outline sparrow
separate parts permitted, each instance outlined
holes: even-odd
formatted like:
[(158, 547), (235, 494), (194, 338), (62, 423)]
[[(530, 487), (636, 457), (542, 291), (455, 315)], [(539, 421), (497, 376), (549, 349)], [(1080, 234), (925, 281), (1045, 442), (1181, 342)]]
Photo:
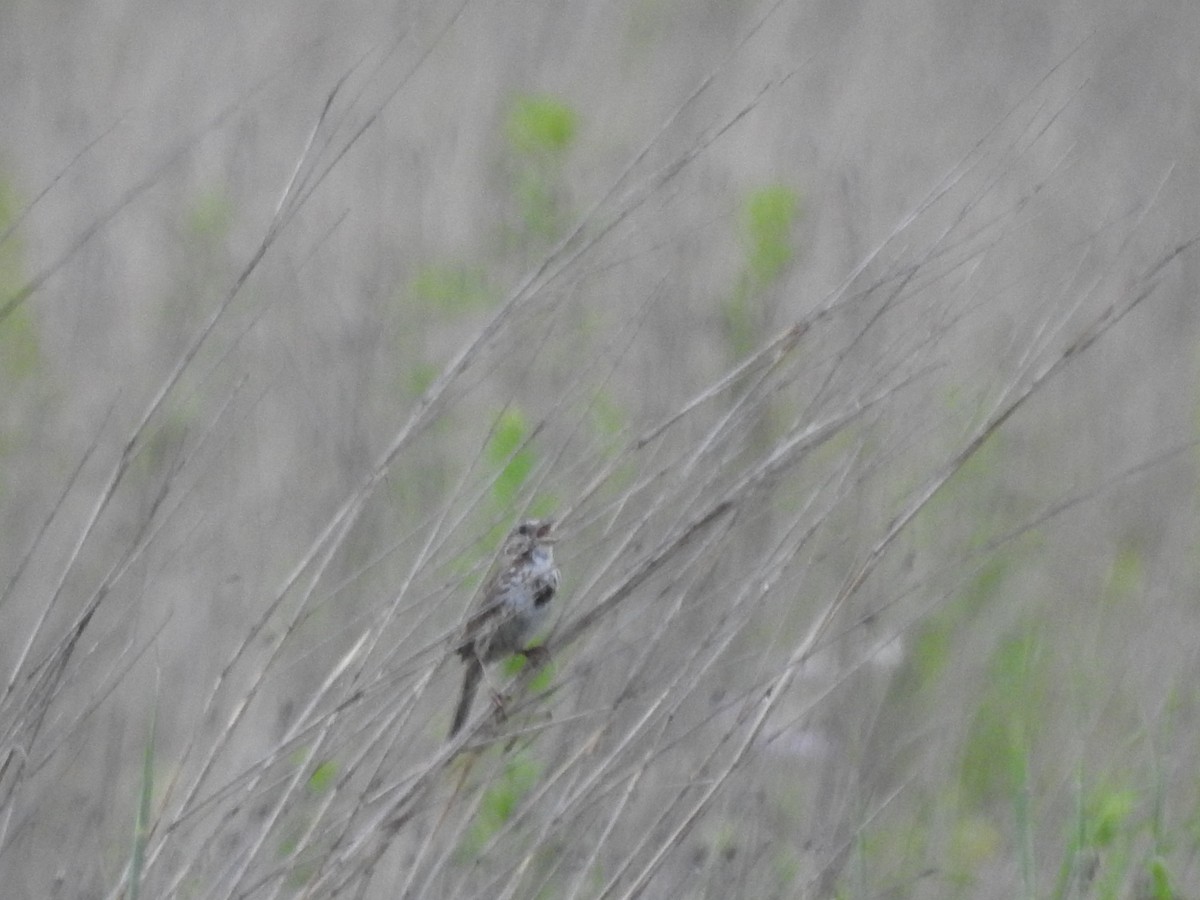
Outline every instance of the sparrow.
[(465, 624), (455, 651), (466, 664), (460, 696), (448, 737), (453, 738), (463, 726), (470, 711), (485, 665), (515, 654), (531, 657), (539, 649), (526, 646), (543, 625), (549, 611), (549, 604), (560, 585), (560, 572), (553, 561), (553, 521), (527, 518), (514, 527), (503, 544), (497, 568), (483, 588), (478, 608)]

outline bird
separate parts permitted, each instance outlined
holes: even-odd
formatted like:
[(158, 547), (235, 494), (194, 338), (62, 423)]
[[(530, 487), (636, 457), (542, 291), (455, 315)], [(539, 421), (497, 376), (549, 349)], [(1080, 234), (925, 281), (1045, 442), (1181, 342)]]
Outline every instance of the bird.
[(554, 523), (551, 519), (523, 519), (509, 533), (503, 545), (496, 569), (484, 586), (477, 609), (464, 625), (455, 650), (466, 665), (459, 701), (454, 713), (448, 739), (453, 739), (465, 723), (486, 665), (515, 654), (531, 657), (545, 652), (540, 648), (530, 648), (526, 646), (544, 624), (549, 611), (549, 605), (560, 585), (560, 572), (553, 560)]

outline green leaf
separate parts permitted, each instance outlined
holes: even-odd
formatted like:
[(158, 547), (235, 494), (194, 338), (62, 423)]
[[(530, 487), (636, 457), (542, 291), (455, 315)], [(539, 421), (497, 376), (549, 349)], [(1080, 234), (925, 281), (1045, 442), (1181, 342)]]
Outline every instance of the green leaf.
[(507, 131), (509, 141), (514, 150), (523, 155), (562, 155), (574, 141), (578, 125), (578, 117), (571, 108), (556, 98), (545, 95), (526, 95), (517, 97), (513, 103), (508, 116)]
[(515, 813), (521, 801), (536, 784), (541, 776), (541, 767), (526, 755), (518, 755), (508, 760), (503, 771), (483, 794), (476, 816), (459, 850), (464, 858), (473, 858), (480, 849)]
[(536, 763), (526, 757), (516, 757), (508, 763), (502, 776), (495, 785), (486, 792), (481, 807), (481, 815), (491, 824), (498, 827), (508, 821), (518, 806), (520, 801), (536, 783), (541, 771)]
[(225, 190), (219, 186), (199, 194), (188, 212), (186, 222), (188, 229), (198, 237), (209, 240), (217, 240), (225, 237), (231, 229), (234, 215), (233, 203)]
[(1155, 856), (1147, 863), (1148, 883), (1149, 891), (1147, 896), (1153, 900), (1173, 900), (1176, 896), (1171, 884), (1165, 861), (1160, 856)]
[(986, 692), (973, 719), (964, 756), (962, 785), (968, 802), (982, 807), (997, 799), (1026, 789), (1029, 757), (1042, 722), (1046, 688), (1037, 627), (1025, 626), (998, 647), (990, 661)]
[(1125, 546), (1118, 553), (1111, 566), (1108, 583), (1103, 595), (1105, 602), (1114, 603), (1141, 598), (1143, 594), (1143, 586), (1145, 578), (1144, 566), (1141, 554), (1137, 548), (1132, 546)]
[(407, 373), (408, 390), (414, 395), (419, 396), (425, 392), (438, 376), (441, 370), (435, 364), (424, 362), (417, 362)]
[(325, 760), (318, 765), (308, 779), (308, 789), (315, 794), (323, 793), (333, 784), (337, 774), (337, 766), (333, 761)]
[(1113, 844), (1136, 806), (1136, 796), (1131, 790), (1109, 790), (1092, 797), (1085, 814), (1087, 830), (1086, 839), (1088, 845), (1097, 848), (1107, 848)]
[(592, 426), (599, 435), (605, 438), (611, 438), (621, 435), (627, 421), (625, 415), (607, 391), (599, 390), (595, 396), (589, 411)]
[(764, 285), (776, 279), (794, 256), (791, 231), (799, 209), (799, 198), (795, 191), (787, 186), (776, 185), (757, 190), (747, 199), (743, 216), (750, 272), (757, 283)]
[(156, 734), (156, 706), (152, 710), (147, 739), (143, 749), (143, 760), (138, 809), (135, 822), (134, 839), (129, 869), (129, 900), (138, 900), (143, 874), (145, 849), (150, 829), (151, 805), (154, 786), (154, 765)]
[(451, 314), (468, 312), (489, 306), (492, 298), (481, 270), (462, 266), (432, 264), (424, 266), (416, 273), (410, 285), (410, 294), (418, 304)]
[(493, 485), (493, 495), (501, 507), (510, 507), (515, 501), (521, 488), (535, 464), (535, 455), (529, 447), (522, 448), (528, 432), (524, 417), (519, 410), (509, 409), (502, 414), (487, 448), (487, 457), (492, 464), (502, 468)]

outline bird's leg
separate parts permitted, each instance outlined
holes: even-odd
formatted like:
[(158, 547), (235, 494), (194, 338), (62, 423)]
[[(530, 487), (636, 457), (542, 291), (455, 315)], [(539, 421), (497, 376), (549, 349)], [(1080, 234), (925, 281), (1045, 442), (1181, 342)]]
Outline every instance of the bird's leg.
[[(514, 655), (523, 657), (526, 661), (526, 667), (532, 672), (542, 668), (550, 660), (550, 652), (543, 646), (539, 645), (516, 651)], [(505, 705), (507, 695), (494, 684), (485, 672), (485, 676), (498, 719), (502, 721), (506, 718)]]
[(518, 651), (518, 654), (524, 657), (531, 671), (539, 669), (546, 665), (549, 661), (551, 655), (548, 649), (543, 645), (537, 645)]
[(506, 698), (501, 688), (496, 682), (491, 673), (487, 671), (487, 667), (484, 667), (483, 679), (486, 685), (491, 700), (496, 710), (497, 719), (503, 721), (505, 717), (504, 703)]
[(501, 692), (493, 690), (489, 695), (495, 708), (495, 714), (497, 721), (501, 722), (505, 721), (507, 717), (505, 707), (506, 698)]

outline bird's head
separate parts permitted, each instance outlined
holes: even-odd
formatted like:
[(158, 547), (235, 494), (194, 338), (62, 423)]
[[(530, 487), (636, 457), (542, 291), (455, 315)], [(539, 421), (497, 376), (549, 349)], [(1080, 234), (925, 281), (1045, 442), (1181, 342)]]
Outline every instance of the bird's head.
[(553, 521), (549, 519), (525, 519), (515, 526), (506, 539), (504, 547), (504, 555), (512, 560), (527, 554), (540, 545), (552, 544), (556, 539), (553, 531), (554, 527)]

